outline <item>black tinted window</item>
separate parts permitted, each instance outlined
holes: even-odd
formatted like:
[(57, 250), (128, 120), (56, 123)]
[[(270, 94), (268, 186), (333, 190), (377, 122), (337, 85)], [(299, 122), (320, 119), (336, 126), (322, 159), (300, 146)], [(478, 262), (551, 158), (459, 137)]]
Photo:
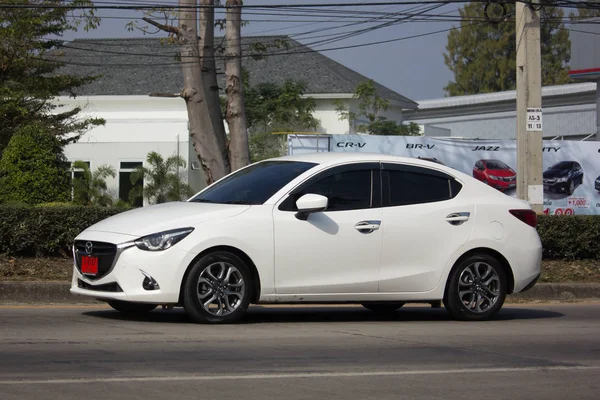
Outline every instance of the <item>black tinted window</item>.
[(200, 202), (235, 204), (262, 204), (289, 182), (317, 164), (312, 163), (285, 161), (267, 161), (258, 163), (239, 171), (234, 172), (224, 179), (193, 198), (191, 201)]
[(322, 195), (328, 197), (328, 204), (327, 211), (335, 211), (365, 209), (371, 207), (371, 177), (372, 173), (370, 169), (363, 170), (345, 171), (330, 174), (306, 186), (292, 195), (282, 205), (281, 210), (293, 211), (297, 210), (295, 202), (303, 195), (309, 193)]
[(550, 169), (556, 169), (569, 170), (573, 168), (573, 162), (566, 161), (562, 161), (550, 167)]
[(499, 170), (505, 169), (509, 169), (509, 167), (503, 162), (499, 160), (486, 160), (486, 164), (488, 169)]
[(387, 195), (388, 193), (387, 205), (394, 206), (427, 203), (447, 200), (457, 195), (462, 186), (460, 183), (448, 177), (416, 172), (396, 170), (387, 171)]

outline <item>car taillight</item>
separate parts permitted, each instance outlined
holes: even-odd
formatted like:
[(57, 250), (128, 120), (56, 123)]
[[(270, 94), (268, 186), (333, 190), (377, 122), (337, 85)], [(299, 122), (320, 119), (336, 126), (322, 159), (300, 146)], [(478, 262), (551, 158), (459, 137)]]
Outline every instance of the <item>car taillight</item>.
[(535, 228), (537, 227), (537, 215), (534, 210), (522, 209), (518, 209), (516, 210), (509, 210), (510, 213), (525, 223)]

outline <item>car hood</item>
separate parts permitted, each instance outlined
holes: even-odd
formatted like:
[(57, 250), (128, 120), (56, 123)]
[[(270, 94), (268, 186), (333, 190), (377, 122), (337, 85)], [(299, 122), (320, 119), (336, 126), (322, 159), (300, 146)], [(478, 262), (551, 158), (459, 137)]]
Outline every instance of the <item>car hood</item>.
[(515, 176), (515, 172), (514, 172), (509, 169), (490, 169), (489, 171), (488, 169), (488, 174), (491, 175), (502, 177), (510, 177)]
[(189, 202), (170, 202), (157, 205), (143, 207), (127, 211), (107, 218), (89, 227), (85, 231), (99, 231), (123, 234), (138, 237), (167, 230), (193, 226), (206, 221), (221, 218), (226, 218), (241, 214), (252, 206), (246, 205), (216, 204)]
[(567, 176), (570, 172), (568, 170), (560, 169), (550, 169), (543, 172), (543, 177), (546, 178), (554, 178)]

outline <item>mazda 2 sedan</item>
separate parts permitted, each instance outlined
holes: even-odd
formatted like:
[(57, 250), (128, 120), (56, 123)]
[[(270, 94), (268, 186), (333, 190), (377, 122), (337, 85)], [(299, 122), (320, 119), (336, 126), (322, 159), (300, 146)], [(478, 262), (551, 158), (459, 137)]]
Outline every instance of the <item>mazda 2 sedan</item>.
[(356, 153), (319, 153), (271, 159), (256, 163), (234, 172), (204, 189), (185, 202), (173, 202), (135, 209), (110, 217), (91, 226), (77, 236), (73, 244), (74, 264), (71, 292), (107, 301), (114, 309), (124, 312), (147, 312), (158, 306), (183, 306), (193, 322), (220, 323), (238, 321), (251, 304), (286, 303), (356, 303), (376, 312), (393, 312), (409, 302), (443, 303), (453, 317), (460, 320), (485, 320), (497, 314), (508, 294), (522, 292), (533, 286), (540, 275), (541, 245), (536, 228), (536, 215), (526, 202), (507, 196), (469, 176), (446, 166), (416, 159)]

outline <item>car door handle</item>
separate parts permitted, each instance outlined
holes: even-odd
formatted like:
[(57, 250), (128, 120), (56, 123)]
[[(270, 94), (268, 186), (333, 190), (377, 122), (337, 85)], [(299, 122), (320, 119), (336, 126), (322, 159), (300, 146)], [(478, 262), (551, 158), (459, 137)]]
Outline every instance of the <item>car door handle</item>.
[(446, 217), (446, 221), (453, 225), (459, 225), (463, 223), (468, 220), (470, 216), (470, 212), (459, 212), (450, 214)]
[(379, 229), (381, 222), (382, 221), (376, 220), (368, 220), (366, 221), (361, 221), (356, 224), (355, 227), (359, 232), (364, 233), (370, 233), (374, 231), (375, 230)]

